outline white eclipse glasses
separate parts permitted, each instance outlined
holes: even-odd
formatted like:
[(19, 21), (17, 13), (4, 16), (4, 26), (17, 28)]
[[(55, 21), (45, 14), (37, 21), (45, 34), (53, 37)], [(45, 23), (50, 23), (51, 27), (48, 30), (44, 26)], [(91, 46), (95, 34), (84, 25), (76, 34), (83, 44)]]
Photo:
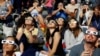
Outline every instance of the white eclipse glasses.
[(93, 35), (97, 36), (98, 34), (98, 32), (94, 31), (86, 30), (85, 34), (92, 35)]
[(4, 44), (8, 44), (15, 45), (17, 48), (17, 43), (16, 45), (15, 41), (9, 40), (2, 40), (1, 43)]

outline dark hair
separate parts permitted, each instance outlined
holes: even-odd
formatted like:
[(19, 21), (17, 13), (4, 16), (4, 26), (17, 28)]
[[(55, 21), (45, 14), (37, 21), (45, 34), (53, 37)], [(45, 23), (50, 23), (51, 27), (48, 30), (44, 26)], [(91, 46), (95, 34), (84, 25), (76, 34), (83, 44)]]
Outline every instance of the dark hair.
[(21, 27), (24, 23), (25, 26), (25, 18), (30, 17), (32, 17), (33, 19), (32, 23), (33, 21), (33, 26), (36, 27), (37, 27), (37, 23), (35, 19), (34, 19), (28, 11), (27, 14), (26, 12), (23, 16), (22, 15), (18, 21), (17, 26), (17, 27)]
[(14, 36), (8, 36), (4, 39), (13, 38), (14, 41), (16, 44), (15, 46), (18, 48), (18, 46), (16, 46), (16, 45), (18, 45), (18, 40)]
[(56, 26), (58, 26), (58, 24), (55, 18), (53, 16), (51, 17), (47, 17), (47, 21), (50, 22), (48, 21), (54, 20), (56, 22)]
[[(65, 9), (64, 5), (65, 6), (63, 3), (64, 2), (59, 2), (57, 5), (57, 7), (60, 3), (62, 3), (63, 6), (63, 9), (64, 7)], [(62, 9), (62, 11), (63, 11), (63, 10)]]
[(38, 3), (40, 2), (36, 0), (34, 0), (33, 3), (37, 2)]
[(57, 31), (59, 31), (58, 24), (56, 20), (53, 18), (55, 17), (49, 17), (47, 18), (48, 22), (52, 20), (53, 20), (56, 22), (56, 26), (57, 26), (52, 34), (51, 32), (50, 34), (50, 29), (47, 28), (46, 35), (46, 41), (48, 42), (50, 37), (53, 37), (54, 36), (54, 32)]
[[(30, 1), (31, 5), (30, 3), (30, 7), (34, 6), (33, 5), (33, 3), (39, 3), (39, 1), (35, 0), (34, 1)], [(37, 5), (40, 6), (40, 4)]]
[(61, 17), (64, 21), (63, 22), (62, 28), (60, 29), (59, 30), (60, 33), (63, 40), (65, 31), (67, 28), (67, 20), (65, 20), (65, 19)]
[(92, 9), (94, 10), (96, 9), (100, 10), (100, 6), (96, 6)]
[[(80, 32), (81, 31), (82, 31), (80, 27), (78, 22), (75, 18), (74, 20), (77, 21), (77, 23), (76, 28), (72, 29), (69, 27), (69, 23), (68, 25), (68, 29), (71, 31), (73, 31), (74, 36), (77, 37)], [(67, 21), (70, 22), (68, 21), (72, 20), (71, 18)]]

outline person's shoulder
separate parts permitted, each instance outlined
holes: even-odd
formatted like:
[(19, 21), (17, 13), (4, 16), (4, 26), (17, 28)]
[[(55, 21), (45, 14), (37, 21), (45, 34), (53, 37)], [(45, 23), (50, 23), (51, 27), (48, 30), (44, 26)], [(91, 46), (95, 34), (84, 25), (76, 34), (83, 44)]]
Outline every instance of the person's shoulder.
[(100, 56), (100, 48), (96, 48), (93, 55), (96, 56)]
[(74, 46), (70, 49), (76, 49), (80, 47), (82, 45), (80, 44)]
[(60, 33), (61, 32), (57, 31), (55, 32), (55, 36), (60, 35)]
[(77, 51), (81, 49), (83, 49), (83, 43), (79, 43), (81, 44), (76, 45), (71, 48), (71, 50), (77, 50)]
[(66, 32), (71, 30), (68, 29), (65, 30)]
[(69, 6), (71, 6), (71, 4), (66, 5)]
[(100, 53), (100, 48), (96, 48), (95, 51)]
[(70, 54), (68, 55), (73, 56), (80, 56), (81, 52), (82, 50), (83, 52), (83, 45), (81, 44), (80, 44), (73, 46), (70, 50)]
[(83, 31), (79, 31), (81, 32), (79, 34), (83, 36), (85, 35)]
[(72, 4), (69, 4), (65, 5), (65, 8), (68, 9), (71, 5)]
[(65, 32), (66, 33), (70, 34), (72, 32), (68, 29), (66, 29)]

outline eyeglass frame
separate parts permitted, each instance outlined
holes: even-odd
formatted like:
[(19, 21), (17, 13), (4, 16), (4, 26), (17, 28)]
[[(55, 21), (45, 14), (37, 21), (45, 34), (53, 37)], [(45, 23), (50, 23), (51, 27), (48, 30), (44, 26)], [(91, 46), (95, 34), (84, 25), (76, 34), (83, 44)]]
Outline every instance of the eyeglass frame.
[[(18, 45), (14, 42), (16, 41), (9, 40), (2, 40), (1, 43), (3, 44), (8, 44), (15, 45), (18, 49)], [(12, 43), (9, 42), (11, 41)], [(3, 42), (5, 41), (5, 43)]]
[(86, 30), (85, 33), (85, 34), (92, 35), (98, 36), (99, 33), (95, 31)]

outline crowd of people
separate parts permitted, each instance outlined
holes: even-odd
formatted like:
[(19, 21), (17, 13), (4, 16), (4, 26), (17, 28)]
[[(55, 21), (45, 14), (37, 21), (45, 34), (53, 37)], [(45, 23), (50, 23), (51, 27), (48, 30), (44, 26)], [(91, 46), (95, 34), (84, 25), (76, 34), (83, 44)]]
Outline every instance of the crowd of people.
[(0, 0), (0, 39), (1, 43), (0, 45), (1, 51), (0, 56), (100, 56), (100, 17), (100, 5), (99, 1), (96, 5), (96, 0), (93, 2), (94, 0), (72, 0), (64, 1), (66, 0), (20, 0)]

